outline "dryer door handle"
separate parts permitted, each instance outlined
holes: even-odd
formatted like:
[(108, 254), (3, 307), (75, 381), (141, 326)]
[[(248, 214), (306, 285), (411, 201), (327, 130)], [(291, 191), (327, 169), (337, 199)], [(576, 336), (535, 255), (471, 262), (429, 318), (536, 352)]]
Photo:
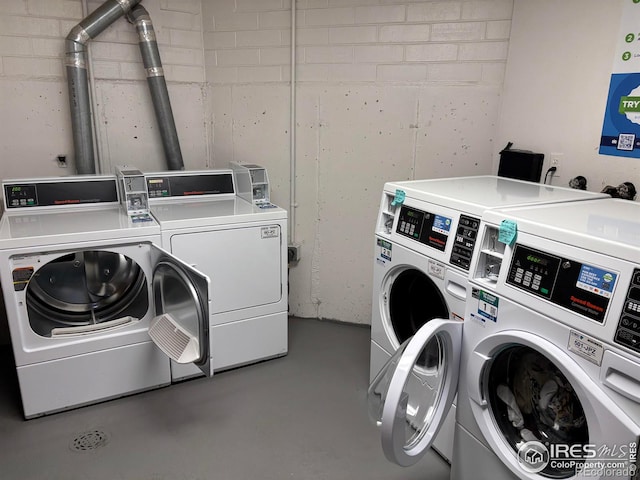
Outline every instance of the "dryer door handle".
[(456, 298), (460, 300), (466, 300), (466, 286), (460, 284), (452, 281), (448, 280), (445, 287), (447, 292)]

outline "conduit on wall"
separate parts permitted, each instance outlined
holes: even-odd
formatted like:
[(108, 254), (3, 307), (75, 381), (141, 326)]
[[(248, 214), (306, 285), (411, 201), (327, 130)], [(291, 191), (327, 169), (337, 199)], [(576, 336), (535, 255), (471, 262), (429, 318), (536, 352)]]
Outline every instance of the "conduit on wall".
[(296, 194), (296, 62), (296, 0), (291, 2), (291, 63), (290, 74), (291, 78), (290, 93), (290, 198), (289, 221), (289, 245), (295, 244), (296, 216), (297, 201)]
[(180, 170), (184, 167), (161, 63), (154, 31), (147, 10), (138, 5), (141, 0), (107, 0), (70, 31), (65, 41), (65, 63), (67, 74), (76, 168), (78, 174), (95, 174), (96, 169), (93, 145), (93, 133), (91, 127), (91, 112), (88, 79), (86, 64), (86, 44), (122, 16), (128, 14), (129, 21), (135, 24), (139, 33), (141, 51), (162, 140), (169, 169)]

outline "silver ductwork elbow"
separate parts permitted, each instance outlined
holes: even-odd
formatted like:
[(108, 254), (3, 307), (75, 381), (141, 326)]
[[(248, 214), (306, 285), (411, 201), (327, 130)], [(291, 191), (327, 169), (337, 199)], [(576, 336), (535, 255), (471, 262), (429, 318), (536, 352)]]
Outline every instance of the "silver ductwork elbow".
[(128, 21), (136, 26), (139, 36), (139, 47), (141, 52), (147, 80), (164, 149), (168, 170), (184, 170), (184, 164), (168, 92), (154, 28), (147, 10), (141, 5), (137, 4), (127, 15)]
[(107, 0), (71, 30), (66, 38), (65, 45), (65, 64), (67, 76), (76, 168), (78, 174), (91, 174), (96, 173), (94, 152), (89, 89), (86, 65), (86, 45), (89, 40), (94, 38), (119, 18), (128, 13), (141, 0)]

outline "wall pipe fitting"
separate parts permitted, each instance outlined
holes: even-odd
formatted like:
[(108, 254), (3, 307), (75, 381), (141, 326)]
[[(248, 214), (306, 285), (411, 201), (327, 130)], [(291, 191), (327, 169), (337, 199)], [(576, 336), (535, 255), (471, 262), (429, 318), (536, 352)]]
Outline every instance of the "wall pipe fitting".
[(119, 18), (124, 15), (141, 0), (107, 0), (71, 30), (66, 38), (65, 45), (65, 64), (67, 75), (76, 167), (78, 174), (95, 174), (96, 170), (91, 122), (91, 113), (86, 60), (86, 45), (88, 41), (98, 35)]
[(184, 170), (184, 165), (172, 110), (154, 28), (147, 10), (142, 5), (136, 4), (127, 15), (127, 20), (136, 26), (139, 36), (139, 45), (158, 125), (169, 170)]

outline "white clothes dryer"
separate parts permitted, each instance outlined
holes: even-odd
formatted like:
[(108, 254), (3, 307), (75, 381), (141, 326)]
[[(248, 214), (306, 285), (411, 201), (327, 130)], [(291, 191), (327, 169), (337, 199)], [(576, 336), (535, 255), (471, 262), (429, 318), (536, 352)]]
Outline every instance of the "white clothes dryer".
[[(389, 365), (387, 376), (370, 390), (372, 415), (381, 417), (384, 451), (390, 459), (404, 465), (415, 463), (433, 439), (457, 383), (458, 403), (451, 476), (454, 480), (476, 478), (480, 470), (485, 478), (542, 480), (549, 478), (637, 479), (637, 450), (640, 434), (640, 204), (623, 200), (608, 199), (575, 203), (486, 211), (480, 225), (478, 245), (471, 264), (464, 326), (450, 320), (438, 320), (420, 330)], [(416, 363), (425, 347), (437, 345), (440, 356), (437, 396), (417, 382), (421, 366)]]
[(4, 213), (0, 222), (0, 275), (25, 418), (29, 418), (96, 402), (168, 384), (171, 380), (169, 357), (194, 362), (209, 376), (212, 372), (209, 362), (208, 318), (211, 287), (207, 277), (160, 248), (160, 227), (153, 219), (133, 223), (119, 205), (115, 176), (81, 176), (60, 178), (9, 180), (3, 182)]
[[(440, 318), (460, 320), (464, 317), (469, 265), (474, 251), (481, 215), (487, 209), (513, 206), (577, 201), (608, 197), (607, 195), (527, 182), (494, 176), (476, 176), (386, 183), (384, 188), (376, 227), (371, 330), (370, 378), (371, 383), (385, 364), (402, 343), (410, 338), (425, 324), (433, 319)], [(435, 449), (450, 461), (452, 453), (455, 406), (435, 444)], [(422, 362), (435, 361), (425, 357)]]
[[(210, 278), (213, 292), (209, 318), (211, 366), (215, 372), (285, 355), (288, 347), (287, 241), (287, 211), (269, 203), (254, 204), (236, 195), (233, 171), (228, 169), (215, 170), (145, 173), (151, 213), (160, 226), (161, 246), (165, 249), (206, 274)], [(202, 373), (193, 366), (172, 362), (172, 379), (176, 381)]]

